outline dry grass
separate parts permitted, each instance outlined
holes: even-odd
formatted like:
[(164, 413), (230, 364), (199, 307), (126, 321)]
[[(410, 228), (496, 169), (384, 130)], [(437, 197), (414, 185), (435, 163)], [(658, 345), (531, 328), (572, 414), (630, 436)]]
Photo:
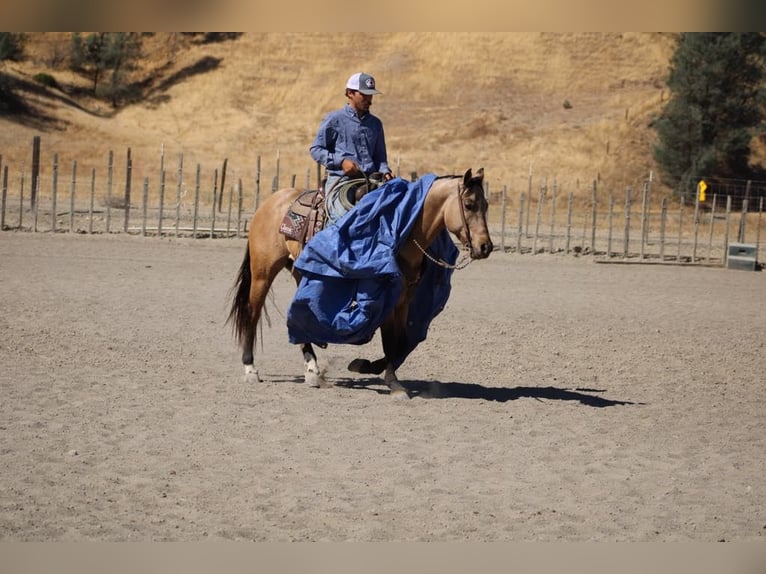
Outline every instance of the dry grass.
[[(32, 103), (57, 122), (41, 126), (19, 124), (14, 118), (0, 117), (0, 153), (7, 165), (29, 160), (32, 135), (43, 133), (43, 162), (56, 152), (63, 166), (76, 159), (83, 170), (105, 170), (107, 151), (113, 149), (120, 164), (128, 146), (133, 154), (136, 178), (156, 174), (162, 149), (174, 170), (177, 154), (183, 153), (185, 166), (201, 163), (204, 171), (217, 168), (227, 157), (232, 175), (253, 181), (257, 156), (262, 156), (263, 181), (270, 181), (278, 149), (282, 174), (297, 174), (298, 183), (316, 172), (307, 151), (323, 114), (343, 104), (344, 78), (360, 69), (374, 74), (383, 93), (374, 100), (373, 111), (385, 121), (391, 163), (399, 165), (402, 174), (461, 172), (468, 167), (484, 166), (492, 189), (525, 190), (530, 168), (537, 178), (556, 178), (562, 188), (587, 193), (593, 178), (616, 190), (639, 183), (653, 170), (651, 121), (661, 109), (667, 63), (673, 48), (673, 35), (646, 33), (555, 34), (551, 33), (394, 33), (366, 34), (248, 33), (233, 41), (199, 45), (177, 35), (159, 34), (146, 40), (148, 50), (141, 72), (154, 89), (146, 101), (112, 113), (106, 104), (51, 91), (52, 96), (31, 96)], [(51, 73), (61, 84), (85, 83), (52, 64), (61, 59), (69, 35), (39, 34), (31, 36), (31, 60), (4, 65), (5, 72), (29, 79), (37, 72)]]

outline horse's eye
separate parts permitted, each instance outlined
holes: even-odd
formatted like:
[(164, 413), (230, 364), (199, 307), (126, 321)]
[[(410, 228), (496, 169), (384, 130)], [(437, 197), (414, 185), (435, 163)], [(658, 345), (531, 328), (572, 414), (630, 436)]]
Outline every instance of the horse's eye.
[(464, 204), (464, 208), (467, 210), (472, 212), (477, 210), (478, 208), (476, 202), (472, 201), (465, 201)]

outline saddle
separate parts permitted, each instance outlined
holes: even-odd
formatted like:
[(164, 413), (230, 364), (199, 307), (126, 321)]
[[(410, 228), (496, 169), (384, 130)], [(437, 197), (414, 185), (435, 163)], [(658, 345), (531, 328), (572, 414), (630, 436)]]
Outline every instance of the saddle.
[(323, 229), (327, 218), (325, 207), (325, 193), (322, 189), (303, 191), (291, 205), (284, 217), (279, 230), (285, 237), (298, 241), (303, 246), (317, 233)]
[[(291, 205), (283, 219), (279, 231), (288, 238), (299, 242), (303, 246), (317, 233), (323, 229), (328, 218), (329, 207), (323, 185), (321, 189), (303, 191)], [(366, 193), (378, 187), (384, 183), (381, 175), (376, 173), (364, 178), (353, 179), (341, 178), (328, 193), (332, 200), (333, 208), (345, 212), (351, 209)], [(335, 218), (339, 217), (339, 213), (333, 213)]]

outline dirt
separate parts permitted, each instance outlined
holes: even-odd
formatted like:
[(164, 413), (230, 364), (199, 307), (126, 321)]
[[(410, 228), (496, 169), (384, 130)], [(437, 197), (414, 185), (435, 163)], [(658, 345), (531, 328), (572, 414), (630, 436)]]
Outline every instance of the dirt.
[(764, 273), (709, 267), (599, 264), (586, 257), (497, 253), (454, 274), (450, 302), (398, 373), (413, 394), (410, 401), (393, 401), (379, 378), (352, 375), (344, 368), (353, 357), (379, 358), (379, 337), (364, 347), (332, 346), (318, 353), (334, 388), (314, 389), (303, 383), (301, 353), (287, 342), (284, 314), (294, 289), (286, 273), (275, 281), (271, 327), (265, 326), (257, 356), (262, 384), (245, 384), (238, 350), (225, 320), (230, 302), (228, 293), (243, 255), (245, 239), (179, 239), (2, 232), (0, 236), (0, 541), (190, 541), (213, 540), (300, 541), (762, 541), (766, 533), (766, 462)]

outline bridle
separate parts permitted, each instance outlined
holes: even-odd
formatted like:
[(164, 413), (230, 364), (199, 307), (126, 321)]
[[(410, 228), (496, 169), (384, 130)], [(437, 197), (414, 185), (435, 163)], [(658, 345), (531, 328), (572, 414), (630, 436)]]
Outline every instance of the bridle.
[(457, 190), (457, 196), (463, 228), (466, 235), (466, 240), (464, 243), (464, 256), (462, 260), (453, 265), (440, 258), (438, 259), (429, 254), (419, 243), (416, 239), (412, 238), (413, 243), (417, 246), (424, 256), (434, 263), (442, 267), (449, 269), (456, 270), (464, 268), (473, 261), (473, 249), (471, 239), (471, 232), (467, 222), (467, 218), (464, 204), (462, 200), (463, 193), (470, 188), (464, 187), (461, 190), (461, 183), (458, 181)]

